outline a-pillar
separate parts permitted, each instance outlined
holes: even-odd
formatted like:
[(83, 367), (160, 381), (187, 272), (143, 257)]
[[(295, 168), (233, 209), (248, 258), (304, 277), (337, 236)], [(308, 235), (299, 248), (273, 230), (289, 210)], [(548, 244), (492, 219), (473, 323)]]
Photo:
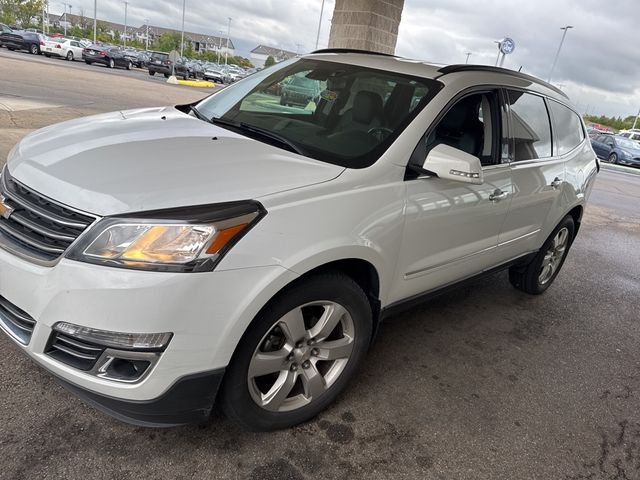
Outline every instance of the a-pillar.
[(329, 48), (345, 48), (380, 52), (381, 53), (394, 54), (397, 41), (398, 30), (405, 0), (336, 0), (329, 40)]

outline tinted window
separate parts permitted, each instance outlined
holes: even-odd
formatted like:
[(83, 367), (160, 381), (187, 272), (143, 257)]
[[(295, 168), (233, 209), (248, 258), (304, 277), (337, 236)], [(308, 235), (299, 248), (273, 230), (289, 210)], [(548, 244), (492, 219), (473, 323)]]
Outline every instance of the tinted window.
[(549, 105), (552, 113), (555, 136), (555, 147), (556, 155), (562, 155), (569, 152), (578, 146), (584, 139), (584, 133), (580, 119), (578, 115), (563, 105), (550, 100)]
[(511, 133), (514, 143), (514, 161), (520, 161), (545, 158), (551, 157), (551, 132), (548, 112), (543, 98), (535, 95), (516, 91), (509, 91), (508, 95), (511, 113)]

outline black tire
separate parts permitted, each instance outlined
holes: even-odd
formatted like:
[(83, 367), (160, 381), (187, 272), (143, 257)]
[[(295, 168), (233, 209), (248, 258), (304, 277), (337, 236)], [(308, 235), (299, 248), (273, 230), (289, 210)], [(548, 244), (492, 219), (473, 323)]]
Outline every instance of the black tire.
[(616, 153), (611, 153), (611, 154), (608, 158), (608, 162), (613, 164), (617, 164), (618, 162), (618, 158)]
[[(527, 293), (534, 295), (542, 294), (553, 282), (558, 274), (561, 270), (570, 249), (575, 233), (575, 224), (573, 218), (568, 214), (557, 226), (545, 242), (534, 258), (529, 264), (522, 266), (514, 266), (509, 269), (509, 278), (510, 282), (515, 288)], [(567, 244), (562, 257), (557, 267), (550, 278), (542, 284), (540, 281), (540, 277), (543, 266), (543, 262), (556, 236), (564, 227), (568, 230)]]
[(154, 76), (156, 72), (154, 71), (150, 71), (148, 72), (150, 76)]
[[(360, 286), (349, 277), (340, 273), (328, 273), (311, 277), (295, 283), (276, 296), (258, 315), (247, 330), (240, 342), (226, 371), (219, 397), (221, 406), (228, 418), (247, 429), (255, 431), (267, 431), (291, 427), (311, 419), (331, 404), (347, 385), (355, 373), (369, 346), (372, 333), (372, 313), (370, 303)], [(248, 370), (255, 351), (261, 343), (266, 335), (285, 314), (302, 305), (319, 300), (335, 302), (344, 307), (352, 318), (354, 327), (354, 346), (346, 366), (335, 382), (316, 399), (305, 405), (290, 411), (269, 411), (261, 407), (252, 399), (248, 384)]]
[(8, 50), (11, 51), (15, 51), (15, 48), (11, 47), (7, 47)]
[(48, 58), (52, 57), (51, 56), (50, 54), (46, 53), (43, 55)]
[(126, 65), (126, 70), (131, 70), (132, 66), (132, 65), (131, 61), (128, 61)]
[(280, 101), (280, 105), (287, 106), (288, 106), (288, 103), (285, 96), (281, 96)]
[(72, 51), (68, 51), (67, 55), (66, 56), (66, 60), (69, 61), (73, 61), (74, 59), (74, 55)]
[(113, 58), (110, 58), (107, 60), (108, 64), (108, 68), (112, 69), (115, 68), (115, 62)]
[(87, 65), (91, 65), (93, 63), (91, 61), (85, 60), (85, 62)]
[(40, 51), (39, 46), (35, 44), (31, 44), (29, 48), (29, 52), (34, 55), (36, 55), (40, 53)]
[(165, 78), (169, 78), (171, 76), (167, 73), (165, 73), (164, 76)]

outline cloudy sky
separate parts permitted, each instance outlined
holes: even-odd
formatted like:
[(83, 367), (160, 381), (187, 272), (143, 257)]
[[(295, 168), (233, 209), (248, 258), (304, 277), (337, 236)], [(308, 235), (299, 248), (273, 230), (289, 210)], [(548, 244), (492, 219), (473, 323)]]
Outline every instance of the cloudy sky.
[[(552, 81), (566, 91), (582, 112), (624, 116), (636, 114), (640, 106), (640, 46), (638, 42), (638, 22), (640, 18), (640, 0), (616, 0), (610, 3), (594, 0), (405, 0), (396, 54), (443, 64), (464, 62), (467, 52), (472, 52), (470, 63), (494, 65), (497, 52), (494, 42), (506, 36), (513, 38), (517, 45), (515, 52), (506, 59), (504, 66), (547, 78), (562, 34), (561, 26), (572, 25), (576, 28), (569, 31)], [(185, 29), (201, 33), (216, 34), (228, 31), (227, 17), (231, 17), (231, 36), (239, 54), (246, 56), (259, 43), (294, 51), (306, 52), (314, 49), (322, 0), (217, 0), (187, 0)], [(148, 19), (152, 25), (180, 29), (182, 2), (178, 0), (129, 0), (128, 24), (138, 26)], [(98, 18), (124, 23), (124, 3), (118, 0), (98, 0)], [(334, 0), (326, 0), (319, 46), (327, 46)], [(86, 16), (93, 16), (93, 0), (75, 0), (71, 12), (78, 14), (82, 8)], [(62, 13), (62, 4), (50, 1), (50, 13)]]

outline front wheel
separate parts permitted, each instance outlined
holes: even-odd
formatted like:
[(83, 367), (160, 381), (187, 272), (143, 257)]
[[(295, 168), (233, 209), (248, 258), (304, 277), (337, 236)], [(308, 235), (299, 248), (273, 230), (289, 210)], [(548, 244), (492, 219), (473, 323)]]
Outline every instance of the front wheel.
[(612, 153), (609, 157), (608, 160), (609, 163), (616, 164), (618, 163), (618, 158), (616, 153)]
[(85, 60), (85, 62), (87, 65), (91, 65), (93, 63), (91, 61)]
[(39, 49), (38, 45), (34, 44), (31, 44), (29, 50), (31, 54), (35, 55), (39, 54)]
[(575, 223), (571, 216), (567, 215), (554, 230), (530, 263), (525, 266), (514, 266), (509, 269), (509, 280), (514, 287), (527, 293), (535, 295), (541, 294), (552, 284), (563, 265), (575, 234)]
[(150, 76), (154, 76), (156, 72), (154, 71), (150, 71), (148, 72)]
[(291, 427), (312, 418), (332, 403), (354, 375), (367, 350), (372, 335), (372, 313), (370, 304), (363, 290), (351, 278), (339, 273), (329, 273), (308, 278), (283, 291), (258, 315), (241, 340), (228, 367), (220, 394), (222, 407), (229, 418), (252, 430), (265, 431)]
[(109, 58), (108, 61), (108, 67), (112, 69), (115, 67), (115, 62), (113, 58)]
[(132, 66), (132, 64), (129, 60), (126, 65), (126, 70), (131, 70)]
[(68, 61), (72, 61), (74, 60), (74, 56), (72, 51), (69, 51), (66, 56), (66, 60)]

